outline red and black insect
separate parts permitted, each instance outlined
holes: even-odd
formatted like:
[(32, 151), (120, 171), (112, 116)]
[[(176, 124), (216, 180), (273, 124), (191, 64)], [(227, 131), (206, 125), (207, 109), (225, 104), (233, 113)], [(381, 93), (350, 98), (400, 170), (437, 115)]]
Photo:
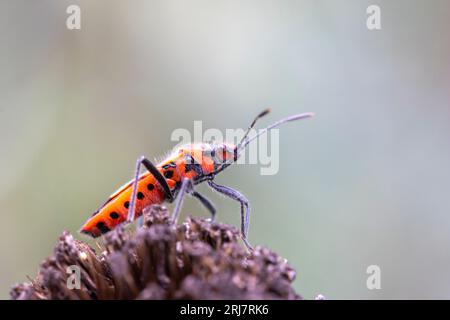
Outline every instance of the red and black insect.
[[(97, 237), (113, 229), (118, 225), (125, 222), (131, 222), (141, 215), (144, 208), (153, 204), (160, 204), (166, 201), (175, 203), (172, 215), (172, 221), (176, 224), (184, 197), (186, 193), (198, 199), (211, 214), (214, 221), (216, 210), (213, 204), (204, 196), (195, 190), (195, 186), (203, 182), (207, 183), (211, 188), (228, 197), (239, 202), (241, 206), (241, 235), (244, 243), (251, 250), (252, 248), (247, 239), (249, 222), (250, 207), (247, 198), (239, 192), (229, 187), (220, 185), (213, 182), (216, 175), (232, 164), (235, 163), (248, 144), (270, 130), (285, 123), (310, 117), (313, 113), (307, 113), (290, 116), (274, 123), (250, 138), (248, 136), (258, 119), (269, 113), (270, 108), (260, 113), (251, 124), (240, 142), (236, 145), (224, 143), (215, 144), (201, 143), (190, 144), (176, 149), (163, 161), (156, 165), (143, 156), (138, 158), (136, 165), (134, 178), (116, 191), (109, 198), (85, 223), (79, 231), (93, 237)], [(148, 171), (140, 174), (142, 164)]]

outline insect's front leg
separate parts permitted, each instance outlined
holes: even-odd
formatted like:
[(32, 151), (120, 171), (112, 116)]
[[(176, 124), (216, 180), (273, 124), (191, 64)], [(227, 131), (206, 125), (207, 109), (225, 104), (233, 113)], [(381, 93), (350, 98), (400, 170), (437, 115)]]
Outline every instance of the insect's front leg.
[(216, 184), (214, 181), (210, 180), (208, 182), (209, 186), (218, 192), (234, 200), (238, 201), (241, 205), (241, 236), (244, 243), (250, 251), (253, 251), (253, 248), (248, 241), (247, 237), (248, 235), (249, 220), (250, 214), (250, 207), (248, 199), (238, 191), (228, 187)]

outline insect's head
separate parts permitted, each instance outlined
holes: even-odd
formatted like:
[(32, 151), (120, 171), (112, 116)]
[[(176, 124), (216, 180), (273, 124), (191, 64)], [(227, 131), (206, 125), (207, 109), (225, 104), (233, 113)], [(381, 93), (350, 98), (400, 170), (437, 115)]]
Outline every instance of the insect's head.
[(238, 150), (236, 145), (227, 143), (220, 143), (212, 146), (212, 152), (214, 156), (216, 163), (220, 164), (230, 162), (236, 161), (238, 157)]
[(237, 145), (227, 144), (219, 144), (213, 148), (216, 155), (216, 159), (219, 160), (220, 164), (215, 172), (218, 173), (236, 161), (248, 145), (248, 144), (262, 135), (275, 128), (285, 123), (312, 117), (315, 114), (309, 113), (297, 114), (280, 120), (259, 131), (259, 132), (250, 138), (249, 135), (259, 119), (270, 113), (271, 109), (270, 108), (264, 110), (258, 114), (248, 128), (243, 137)]

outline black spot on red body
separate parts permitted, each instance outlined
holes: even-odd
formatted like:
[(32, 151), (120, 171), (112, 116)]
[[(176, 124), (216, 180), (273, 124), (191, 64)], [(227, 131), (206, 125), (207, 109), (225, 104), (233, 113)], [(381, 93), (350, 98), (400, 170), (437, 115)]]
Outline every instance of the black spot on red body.
[(164, 176), (168, 179), (172, 178), (174, 173), (173, 170), (168, 170), (164, 172)]
[(116, 212), (111, 212), (110, 215), (111, 218), (113, 219), (117, 219), (121, 216)]
[(144, 195), (142, 192), (138, 192), (137, 195), (137, 199), (141, 200), (144, 199), (145, 196)]
[(195, 161), (195, 159), (191, 156), (190, 155), (186, 157), (185, 162), (185, 173), (187, 173), (193, 170), (195, 171), (197, 175), (202, 175), (203, 173), (203, 171), (201, 165)]
[(129, 201), (127, 201), (124, 203), (124, 206), (127, 210), (129, 207)]
[(196, 163), (196, 162), (193, 156), (191, 155), (186, 155), (185, 158), (185, 163), (189, 164), (193, 164)]
[(110, 230), (106, 225), (104, 222), (101, 221), (97, 223), (96, 226), (102, 234), (105, 233), (109, 232)]
[(147, 185), (147, 189), (150, 191), (152, 191), (154, 189), (154, 185), (151, 183)]

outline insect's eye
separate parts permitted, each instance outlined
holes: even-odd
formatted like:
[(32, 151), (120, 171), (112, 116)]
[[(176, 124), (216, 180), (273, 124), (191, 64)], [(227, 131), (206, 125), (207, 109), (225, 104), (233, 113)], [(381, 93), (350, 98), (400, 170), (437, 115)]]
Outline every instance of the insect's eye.
[(222, 145), (215, 148), (215, 160), (216, 158), (218, 162), (222, 163), (227, 161), (231, 159), (233, 159), (234, 153), (230, 148), (225, 145)]

